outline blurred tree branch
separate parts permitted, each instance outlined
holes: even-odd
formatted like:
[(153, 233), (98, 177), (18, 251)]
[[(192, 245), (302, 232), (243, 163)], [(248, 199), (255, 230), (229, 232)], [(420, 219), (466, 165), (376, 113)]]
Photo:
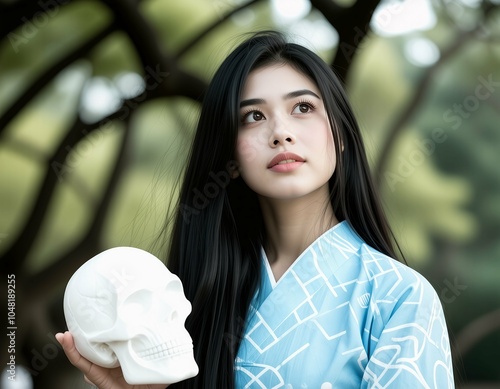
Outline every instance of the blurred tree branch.
[(176, 59), (164, 52), (152, 27), (142, 14), (136, 1), (132, 0), (104, 0), (115, 16), (115, 20), (118, 24), (126, 33), (136, 49), (145, 71), (154, 71), (162, 80), (159, 85), (150, 91), (151, 98), (179, 95), (187, 97), (200, 102), (206, 87), (206, 83), (199, 78), (179, 68)]
[(78, 142), (85, 137), (85, 130), (91, 132), (96, 128), (87, 129), (85, 124), (78, 117), (75, 121), (71, 129), (62, 140), (54, 153), (48, 160), (44, 179), (36, 197), (31, 211), (19, 235), (12, 245), (2, 257), (9, 259), (15, 258), (17, 260), (8, 260), (2, 261), (2, 266), (6, 273), (17, 273), (22, 269), (28, 253), (32, 246), (38, 234), (47, 212), (55, 189), (58, 183), (59, 176), (53, 167), (55, 166), (59, 169), (64, 169), (66, 157)]
[[(380, 2), (380, 0), (359, 0), (349, 7), (342, 7), (331, 0), (311, 0), (311, 4), (319, 11), (336, 30), (339, 36), (339, 42), (338, 49), (332, 63), (332, 64), (338, 76), (345, 81), (347, 78), (351, 63), (355, 54), (362, 42), (366, 37), (370, 30), (370, 22), (374, 11)], [(353, 26), (353, 20), (357, 21)]]
[(380, 149), (378, 160), (374, 170), (377, 182), (381, 187), (383, 180), (383, 175), (387, 166), (391, 151), (399, 133), (404, 130), (407, 124), (414, 115), (420, 108), (424, 98), (432, 85), (432, 81), (436, 74), (448, 60), (462, 48), (467, 40), (473, 36), (473, 32), (461, 32), (457, 33), (454, 40), (446, 49), (442, 51), (439, 60), (429, 67), (423, 74), (415, 90), (410, 99), (395, 118), (387, 131), (384, 141)]
[[(453, 40), (446, 49), (442, 50), (439, 60), (436, 62), (425, 71), (414, 93), (406, 104), (401, 110), (387, 131), (387, 134), (379, 152), (379, 158), (374, 169), (375, 173), (375, 177), (380, 187), (382, 184), (384, 175), (393, 145), (396, 140), (399, 133), (404, 130), (407, 124), (421, 107), (424, 98), (432, 85), (432, 81), (436, 74), (445, 64), (451, 58), (472, 38), (480, 39), (478, 33), (482, 31), (483, 27), (484, 19), (478, 21), (475, 28), (470, 30), (456, 30), (456, 34)], [(487, 18), (498, 5), (494, 5), (488, 2), (489, 6), (484, 8), (484, 18)]]
[[(112, 9), (117, 23), (109, 26), (54, 65), (37, 80), (7, 111), (0, 120), (0, 133), (6, 124), (49, 82), (63, 69), (76, 60), (82, 57), (118, 27), (124, 29), (136, 47), (147, 74), (157, 80), (155, 86), (149, 89), (142, 99), (137, 98), (124, 102), (118, 111), (108, 117), (107, 120), (122, 116), (121, 108), (125, 107), (134, 109), (138, 106), (137, 101), (143, 102), (158, 97), (174, 95), (181, 95), (195, 99), (199, 99), (203, 92), (206, 85), (203, 81), (178, 69), (171, 58), (163, 54), (154, 33), (145, 19), (140, 15), (137, 2), (130, 0), (108, 0), (108, 4)], [(43, 222), (57, 183), (57, 175), (53, 170), (53, 166), (63, 166), (70, 150), (82, 139), (97, 128), (95, 125), (88, 128), (78, 117), (52, 157), (48, 159), (46, 174), (31, 212), (18, 237), (4, 255), (5, 258), (16, 258), (16, 261), (3, 261), (6, 272), (15, 272), (22, 268), (24, 262), (37, 236)]]
[[(18, 273), (25, 294), (18, 301), (22, 307), (22, 299), (35, 301), (42, 306), (47, 306), (50, 296), (62, 291), (61, 285), (80, 265), (103, 249), (101, 241), (104, 225), (121, 178), (127, 167), (127, 152), (129, 145), (133, 112), (136, 108), (153, 99), (174, 96), (182, 96), (198, 101), (202, 99), (206, 86), (205, 82), (182, 68), (180, 58), (191, 50), (210, 33), (220, 27), (233, 15), (256, 4), (262, 0), (252, 0), (235, 7), (201, 30), (176, 53), (166, 52), (158, 38), (151, 23), (142, 14), (139, 0), (102, 0), (114, 16), (113, 22), (87, 41), (67, 53), (29, 86), (23, 94), (10, 105), (0, 119), (0, 135), (14, 118), (21, 114), (24, 107), (31, 101), (63, 70), (77, 60), (86, 56), (114, 31), (121, 30), (130, 40), (141, 62), (145, 77), (157, 82), (154, 86), (150, 85), (142, 95), (124, 101), (117, 111), (96, 123), (87, 126), (77, 115), (51, 156), (42, 161), (46, 168), (45, 173), (20, 232), (3, 256), (1, 268), (4, 273)], [(26, 260), (47, 219), (48, 210), (54, 199), (54, 194), (58, 186), (63, 184), (54, 167), (63, 169), (71, 151), (88, 136), (101, 130), (106, 123), (123, 119), (124, 125), (120, 146), (101, 197), (91, 206), (92, 221), (74, 246), (56, 258), (43, 270), (29, 277), (25, 271)], [(370, 21), (380, 0), (358, 0), (350, 7), (342, 7), (332, 0), (311, 0), (312, 6), (320, 12), (339, 34), (339, 47), (331, 63), (342, 80), (346, 80), (354, 57), (370, 30)], [(415, 93), (388, 130), (388, 134), (376, 170), (379, 183), (395, 139), (419, 109), (439, 68), (482, 28), (479, 23), (477, 29), (470, 31), (458, 31), (454, 41), (442, 52), (441, 59), (424, 73)], [(43, 10), (39, 2), (28, 0), (19, 0), (10, 4), (0, 3), (0, 36), (4, 37)], [(471, 323), (459, 336), (458, 342), (462, 353), (466, 352), (480, 339), (498, 327), (498, 312), (492, 312), (479, 321)], [(23, 153), (36, 160), (41, 156), (24, 144), (11, 144), (11, 148), (20, 147)], [(493, 7), (490, 1), (484, 1), (483, 7), (486, 16)], [(30, 345), (22, 344), (27, 340), (19, 337), (18, 346), (30, 351)], [(175, 120), (183, 119), (175, 110), (173, 114)], [(69, 2), (60, 0), (61, 5)]]
[(63, 70), (74, 62), (84, 57), (97, 45), (116, 30), (116, 26), (111, 24), (99, 32), (83, 44), (72, 51), (55, 63), (45, 72), (36, 79), (25, 91), (6, 111), (0, 118), (0, 135), (15, 116), (48, 84)]
[(254, 4), (262, 0), (251, 0), (241, 5), (236, 7), (228, 12), (213, 23), (208, 26), (200, 32), (192, 39), (179, 50), (176, 54), (176, 58), (180, 58), (206, 37), (210, 33), (226, 21), (232, 16)]
[[(59, 287), (58, 283), (62, 280), (67, 279), (74, 273), (79, 266), (102, 250), (100, 239), (102, 235), (102, 229), (119, 182), (126, 168), (127, 152), (131, 132), (130, 119), (130, 115), (125, 118), (125, 126), (118, 154), (111, 172), (101, 199), (98, 205), (93, 211), (94, 217), (82, 239), (76, 246), (60, 256), (49, 266), (32, 277), (27, 287), (26, 294), (28, 298), (38, 299), (51, 293), (52, 290)], [(99, 128), (99, 126), (94, 126), (94, 129)]]
[(40, 5), (56, 5), (49, 10), (53, 12), (58, 12), (59, 8), (63, 5), (69, 4), (73, 0), (59, 0), (56, 2), (48, 2), (44, 4), (38, 0), (37, 2), (30, 0), (20, 0), (12, 2), (0, 2), (0, 37), (6, 36), (14, 30), (24, 24), (28, 21), (33, 19), (36, 14), (49, 12)]

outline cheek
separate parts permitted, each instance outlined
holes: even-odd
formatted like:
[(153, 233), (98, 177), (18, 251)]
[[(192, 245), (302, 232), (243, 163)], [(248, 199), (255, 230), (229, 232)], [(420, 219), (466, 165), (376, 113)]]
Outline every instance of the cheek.
[(315, 146), (319, 150), (324, 149), (326, 153), (335, 155), (335, 143), (333, 133), (331, 128), (326, 118), (317, 122), (313, 126), (318, 130), (314, 134), (314, 136), (310, 137), (309, 140), (313, 141)]
[(253, 142), (249, 139), (243, 136), (239, 136), (237, 141), (236, 150), (236, 158), (241, 168), (244, 168), (245, 165), (251, 163), (256, 158), (257, 154), (257, 150)]
[(325, 159), (329, 166), (335, 167), (336, 162), (336, 154), (334, 137), (331, 129), (328, 124), (323, 123), (323, 126), (321, 127), (321, 131), (316, 139), (316, 146), (318, 150), (322, 150)]
[(335, 143), (334, 138), (331, 129), (329, 129), (327, 130), (326, 139), (326, 148), (328, 153), (332, 158), (334, 161), (336, 156)]
[(328, 159), (331, 165), (335, 170), (336, 160), (336, 152), (334, 139), (331, 130), (327, 139), (327, 144), (326, 146)]

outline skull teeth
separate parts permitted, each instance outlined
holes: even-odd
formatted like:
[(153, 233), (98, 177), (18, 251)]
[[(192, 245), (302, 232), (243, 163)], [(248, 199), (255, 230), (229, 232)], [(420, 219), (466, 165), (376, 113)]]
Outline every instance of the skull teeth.
[(192, 351), (192, 344), (175, 345), (175, 346), (166, 344), (168, 343), (164, 343), (162, 344), (142, 351), (137, 354), (140, 358), (147, 360), (152, 360), (161, 359), (167, 357), (172, 357)]

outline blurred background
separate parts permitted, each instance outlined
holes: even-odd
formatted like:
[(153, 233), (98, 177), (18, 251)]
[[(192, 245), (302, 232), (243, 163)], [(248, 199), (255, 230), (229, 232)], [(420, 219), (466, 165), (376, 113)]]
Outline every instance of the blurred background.
[[(2, 388), (86, 388), (80, 374), (69, 364), (52, 336), (65, 327), (62, 309), (63, 289), (76, 268), (105, 248), (122, 245), (141, 247), (164, 259), (164, 240), (158, 240), (175, 184), (185, 164), (205, 88), (218, 64), (241, 41), (243, 33), (272, 28), (289, 33), (291, 39), (310, 48), (331, 64), (344, 81), (354, 109), (363, 130), (373, 172), (409, 265), (427, 276), (441, 298), (450, 329), (458, 388), (500, 388), (500, 0), (414, 0), (392, 1), (368, 0), (101, 0), (0, 0), (0, 238), (2, 305), (7, 308), (8, 275), (15, 275), (16, 289), (15, 323), (16, 387), (3, 371)], [(8, 363), (9, 337), (2, 336), (2, 367)]]

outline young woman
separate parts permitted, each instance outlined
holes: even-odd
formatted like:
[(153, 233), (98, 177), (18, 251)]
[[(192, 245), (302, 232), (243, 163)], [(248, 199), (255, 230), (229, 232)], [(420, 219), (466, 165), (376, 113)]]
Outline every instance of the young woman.
[[(454, 384), (448, 336), (441, 305), (434, 290), (421, 275), (396, 260), (393, 237), (381, 207), (370, 175), (360, 131), (341, 85), (334, 73), (319, 57), (304, 47), (289, 43), (278, 32), (264, 32), (251, 37), (232, 52), (216, 73), (206, 93), (172, 231), (168, 267), (182, 279), (185, 293), (194, 308), (185, 325), (193, 339), (196, 360), (201, 370), (197, 377), (169, 386), (173, 388), (402, 388), (452, 388)], [(101, 389), (128, 388), (113, 377), (120, 371), (100, 368), (83, 359), (74, 348), (71, 334), (57, 334), (70, 360), (86, 374), (87, 378)]]

